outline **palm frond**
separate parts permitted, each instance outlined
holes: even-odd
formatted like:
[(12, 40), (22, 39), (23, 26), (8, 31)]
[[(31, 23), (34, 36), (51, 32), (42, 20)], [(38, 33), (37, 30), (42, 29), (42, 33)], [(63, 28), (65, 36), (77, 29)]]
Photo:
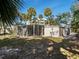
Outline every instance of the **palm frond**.
[(8, 25), (13, 24), (14, 23), (16, 18), (18, 15), (18, 10), (22, 5), (22, 1), (18, 0), (0, 0), (0, 23), (1, 21), (4, 25), (4, 23)]

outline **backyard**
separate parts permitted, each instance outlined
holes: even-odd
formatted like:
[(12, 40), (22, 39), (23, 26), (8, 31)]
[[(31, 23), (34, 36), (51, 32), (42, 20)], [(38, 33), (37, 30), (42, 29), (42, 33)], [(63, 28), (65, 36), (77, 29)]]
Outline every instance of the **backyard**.
[(5, 38), (0, 40), (0, 58), (7, 59), (79, 59), (78, 56), (79, 58), (79, 40), (77, 39), (78, 40), (74, 40), (70, 39), (66, 40), (62, 38), (54, 38), (56, 37), (52, 38), (48, 37), (48, 38), (43, 37), (42, 39), (34, 39), (28, 40), (26, 37), (25, 39), (21, 38)]
[(0, 59), (79, 59), (79, 0), (47, 0), (0, 0)]

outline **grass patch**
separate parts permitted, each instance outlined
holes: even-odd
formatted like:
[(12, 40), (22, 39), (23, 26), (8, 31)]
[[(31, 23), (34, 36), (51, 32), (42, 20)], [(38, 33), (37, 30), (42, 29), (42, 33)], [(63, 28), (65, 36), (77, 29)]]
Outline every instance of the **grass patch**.
[(58, 43), (62, 42), (63, 38), (60, 38), (54, 37), (52, 38), (48, 38), (51, 40), (57, 43)]
[(2, 40), (0, 40), (0, 47), (2, 47), (6, 46), (10, 47), (23, 46), (26, 42), (26, 40), (19, 39), (17, 38), (18, 39), (14, 38), (10, 38), (12, 39), (6, 38)]
[(30, 40), (19, 38), (6, 38), (4, 39), (0, 39), (0, 47), (8, 46), (9, 47), (16, 47), (20, 46), (23, 47), (25, 45), (29, 45), (27, 46), (32, 45), (33, 45), (33, 46), (38, 44), (38, 45), (42, 44), (46, 44), (50, 41), (46, 39), (34, 39)]

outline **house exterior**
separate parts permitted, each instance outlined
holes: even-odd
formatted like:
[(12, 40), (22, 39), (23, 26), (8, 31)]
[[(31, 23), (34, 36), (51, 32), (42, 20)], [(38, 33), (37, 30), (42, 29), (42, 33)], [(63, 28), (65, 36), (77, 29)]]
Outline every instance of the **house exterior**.
[(43, 19), (40, 20), (38, 17), (37, 21), (36, 19), (34, 23), (34, 21), (28, 21), (27, 20), (26, 25), (19, 25), (17, 28), (17, 36), (21, 36), (25, 37), (32, 36), (37, 36), (50, 37), (58, 37), (63, 36), (59, 34), (63, 31), (60, 30), (60, 26), (56, 25), (47, 25), (45, 24), (45, 20)]
[[(17, 37), (22, 37), (35, 36), (49, 37), (62, 37), (67, 35), (68, 25), (67, 28), (64, 24), (58, 25), (51, 25), (45, 24), (45, 20), (47, 19), (43, 18), (41, 19), (37, 18), (36, 20), (28, 21), (24, 24), (21, 24), (21, 23), (17, 25), (12, 26), (13, 30), (14, 31), (15, 31)], [(11, 27), (10, 29), (9, 27), (6, 31), (6, 32), (10, 32)], [(1, 29), (0, 31), (3, 32)], [(69, 28), (69, 30), (70, 30), (70, 29)]]
[(59, 37), (60, 36), (59, 33), (59, 26), (52, 25), (50, 26), (51, 25), (46, 25), (44, 29), (44, 36), (48, 36), (55, 37)]
[(45, 21), (41, 20), (35, 20), (35, 22), (33, 21), (27, 21), (26, 25), (19, 25), (17, 28), (17, 36), (26, 36), (24, 37), (31, 36), (43, 36), (44, 34), (44, 29)]

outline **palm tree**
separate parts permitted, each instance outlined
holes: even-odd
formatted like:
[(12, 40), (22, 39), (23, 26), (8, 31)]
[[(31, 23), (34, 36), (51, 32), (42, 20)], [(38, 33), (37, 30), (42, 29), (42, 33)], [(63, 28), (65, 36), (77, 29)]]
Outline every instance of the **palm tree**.
[(32, 19), (32, 14), (31, 16), (28, 12), (28, 14), (26, 14), (26, 19), (31, 21)]
[[(27, 11), (28, 11), (28, 15), (32, 16), (33, 19), (36, 15), (36, 11), (35, 8), (30, 7)], [(34, 16), (34, 17), (33, 18), (33, 16)]]
[[(21, 12), (20, 17), (22, 20), (23, 21), (25, 22), (25, 25), (27, 21), (31, 21), (32, 19), (32, 15), (28, 14), (30, 13), (24, 14), (26, 13), (22, 13)], [(28, 28), (27, 26), (25, 32), (24, 30), (25, 36), (28, 31), (27, 28)], [(31, 22), (30, 23), (31, 25)]]
[[(21, 5), (22, 7), (22, 1), (18, 0), (7, 0), (3, 1), (5, 0), (0, 0), (0, 23), (1, 21), (4, 28), (4, 30), (6, 25), (11, 25), (15, 22), (17, 22), (15, 20), (18, 15), (18, 10)], [(4, 31), (5, 33), (5, 30)]]
[(14, 24), (12, 23), (16, 21), (15, 20), (16, 16), (18, 16), (18, 10), (21, 5), (21, 1), (19, 0), (7, 0), (3, 1), (5, 0), (0, 0), (0, 20), (3, 24), (4, 26), (4, 23), (9, 24)]
[(23, 13), (20, 15), (20, 19), (21, 17), (24, 21), (31, 20), (32, 16), (28, 14)]
[[(28, 11), (28, 15), (32, 17), (31, 18), (30, 20), (33, 20), (34, 19), (36, 15), (36, 11), (35, 8), (31, 7), (26, 11)], [(35, 25), (33, 25), (33, 35), (35, 35)]]
[(25, 13), (21, 13), (23, 14), (20, 14), (21, 18), (25, 20), (27, 18)]
[(44, 11), (44, 15), (47, 17), (51, 16), (52, 14), (52, 12), (50, 8), (46, 8)]
[(44, 15), (49, 18), (47, 18), (48, 20), (45, 22), (48, 24), (51, 22), (49, 21), (50, 17), (52, 14), (52, 12), (50, 8), (46, 8), (44, 11)]
[(20, 16), (23, 20), (32, 20), (33, 16), (35, 17), (36, 16), (36, 12), (34, 8), (30, 7), (27, 11), (27, 13), (21, 13)]

